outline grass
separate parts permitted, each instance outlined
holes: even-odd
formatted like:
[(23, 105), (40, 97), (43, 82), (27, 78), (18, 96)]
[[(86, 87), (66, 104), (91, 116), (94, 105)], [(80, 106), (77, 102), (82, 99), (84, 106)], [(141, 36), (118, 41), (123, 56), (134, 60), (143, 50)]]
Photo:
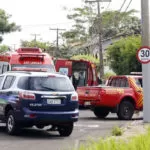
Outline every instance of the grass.
[[(98, 141), (97, 142), (93, 141), (88, 142), (88, 146), (86, 143), (86, 145), (82, 145), (77, 149), (80, 150), (150, 150), (150, 127), (146, 130), (148, 131), (144, 134), (141, 134), (136, 136), (125, 139), (121, 139), (113, 138), (114, 137), (107, 139), (101, 139)], [(119, 135), (121, 130), (115, 127), (113, 130), (115, 135), (119, 133)]]
[(120, 128), (116, 126), (112, 129), (112, 136), (121, 136), (123, 134), (123, 130)]

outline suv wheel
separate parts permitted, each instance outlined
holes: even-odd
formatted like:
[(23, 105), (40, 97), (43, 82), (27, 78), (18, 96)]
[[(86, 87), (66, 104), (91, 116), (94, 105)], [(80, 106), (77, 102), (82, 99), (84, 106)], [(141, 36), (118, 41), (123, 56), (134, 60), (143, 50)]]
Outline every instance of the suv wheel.
[(132, 103), (128, 101), (125, 101), (121, 102), (121, 103), (119, 107), (118, 113), (117, 114), (119, 119), (124, 120), (131, 120), (134, 113), (134, 107)]
[(14, 112), (11, 110), (10, 110), (7, 115), (6, 125), (6, 129), (8, 134), (13, 135), (17, 133), (18, 133), (19, 129), (19, 127), (16, 121), (14, 116)]
[(73, 130), (73, 123), (68, 124), (62, 125), (58, 127), (58, 131), (61, 137), (62, 136), (70, 136)]

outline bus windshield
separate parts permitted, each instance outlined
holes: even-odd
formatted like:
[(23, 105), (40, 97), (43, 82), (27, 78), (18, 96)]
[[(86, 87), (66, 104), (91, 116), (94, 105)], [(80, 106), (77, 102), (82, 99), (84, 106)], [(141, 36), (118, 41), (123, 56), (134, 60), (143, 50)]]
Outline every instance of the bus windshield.
[(18, 64), (20, 65), (16, 64), (17, 65), (13, 64), (12, 66), (11, 64), (11, 70), (16, 71), (27, 71), (29, 68), (31, 72), (33, 68), (33, 71), (36, 71), (38, 69), (42, 69), (40, 70), (44, 69), (46, 73), (47, 72), (56, 72), (54, 66), (55, 65), (50, 64), (52, 65), (49, 65), (45, 64), (47, 65), (41, 64), (43, 65), (35, 64)]

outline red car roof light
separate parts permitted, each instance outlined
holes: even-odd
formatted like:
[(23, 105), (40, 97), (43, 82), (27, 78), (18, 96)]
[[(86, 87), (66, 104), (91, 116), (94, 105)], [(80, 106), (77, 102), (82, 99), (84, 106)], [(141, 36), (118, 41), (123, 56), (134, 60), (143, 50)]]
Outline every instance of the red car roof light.
[(35, 59), (39, 61), (44, 61), (44, 56), (46, 55), (42, 54), (28, 54), (22, 53), (24, 54), (19, 54), (20, 56), (19, 60), (20, 59), (21, 60), (30, 59), (32, 59), (30, 60)]
[(42, 50), (39, 48), (20, 48), (16, 50), (16, 52), (21, 53), (42, 53)]
[(25, 71), (38, 72), (48, 72), (48, 69), (46, 68), (27, 68), (21, 67), (23, 68), (19, 67), (14, 67), (13, 66), (12, 71)]

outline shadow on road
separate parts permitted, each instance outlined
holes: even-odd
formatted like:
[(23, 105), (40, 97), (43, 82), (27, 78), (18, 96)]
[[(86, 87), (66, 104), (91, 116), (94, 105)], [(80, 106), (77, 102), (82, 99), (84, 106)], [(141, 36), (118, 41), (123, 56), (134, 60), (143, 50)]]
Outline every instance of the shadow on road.
[(88, 121), (94, 120), (92, 121), (96, 120), (94, 121), (98, 120), (107, 121), (128, 121), (141, 120), (144, 118), (142, 117), (134, 118), (130, 120), (119, 120), (118, 117), (107, 117), (103, 119), (102, 119), (95, 117), (81, 117), (78, 119), (83, 120), (90, 120)]
[(0, 134), (3, 135), (3, 137), (1, 137), (0, 138), (2, 141), (4, 136), (5, 140), (6, 138), (8, 139), (19, 140), (26, 140), (24, 139), (33, 140), (39, 140), (37, 139), (41, 140), (44, 139), (42, 140), (49, 139), (54, 140), (58, 139), (62, 139), (65, 137), (60, 137), (58, 132), (57, 131), (53, 132), (49, 132), (45, 130), (36, 129), (32, 128), (26, 128), (22, 129), (18, 135), (11, 136), (6, 133), (6, 127), (2, 126), (0, 126)]

